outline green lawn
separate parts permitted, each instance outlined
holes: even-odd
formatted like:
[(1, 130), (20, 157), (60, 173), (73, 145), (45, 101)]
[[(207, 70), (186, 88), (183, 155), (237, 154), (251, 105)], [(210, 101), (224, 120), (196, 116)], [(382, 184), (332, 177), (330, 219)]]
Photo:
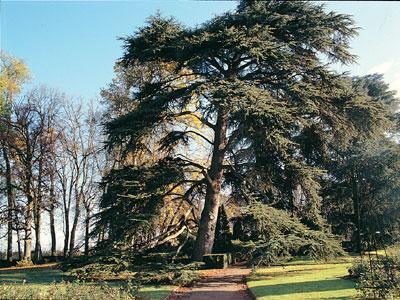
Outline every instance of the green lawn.
[(356, 294), (355, 286), (354, 282), (343, 278), (348, 274), (348, 269), (352, 263), (311, 264), (309, 262), (306, 264), (301, 264), (257, 269), (248, 279), (248, 286), (256, 297), (263, 300), (284, 299), (352, 299)]
[[(0, 270), (0, 294), (2, 289), (12, 285), (14, 290), (21, 289), (21, 294), (26, 295), (27, 290), (33, 290), (36, 292), (40, 291), (44, 293), (48, 292), (52, 288), (52, 284), (56, 282), (61, 282), (67, 278), (61, 270), (53, 268), (29, 268), (23, 269)], [(167, 297), (174, 287), (172, 286), (144, 286), (140, 291), (140, 296), (144, 299), (164, 299)], [(83, 293), (86, 286), (98, 286), (99, 291), (101, 289), (101, 285), (94, 283), (81, 283)], [(114, 282), (109, 284), (109, 286), (117, 289), (121, 287), (123, 283)], [(56, 287), (60, 289), (60, 286)]]

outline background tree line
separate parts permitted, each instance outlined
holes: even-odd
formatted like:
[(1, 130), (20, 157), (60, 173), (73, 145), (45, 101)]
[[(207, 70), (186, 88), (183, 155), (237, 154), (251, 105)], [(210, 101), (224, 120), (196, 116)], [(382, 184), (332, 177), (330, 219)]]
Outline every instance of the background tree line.
[[(51, 242), (50, 255), (54, 256), (60, 247), (56, 245), (63, 239), (63, 256), (72, 256), (83, 246), (86, 256), (89, 250), (89, 234), (100, 191), (98, 183), (105, 168), (105, 159), (102, 151), (99, 112), (94, 108), (55, 90), (42, 86), (20, 94), (23, 84), (29, 80), (29, 72), (23, 62), (2, 52), (1, 57), (2, 68), (0, 81), (1, 103), (0, 135), (2, 156), (1, 163), (1, 218), (3, 233), (7, 241), (7, 260), (18, 259), (41, 261), (43, 253), (42, 247), (43, 233)], [(83, 233), (84, 239), (77, 239)], [(44, 223), (44, 215), (48, 221)]]

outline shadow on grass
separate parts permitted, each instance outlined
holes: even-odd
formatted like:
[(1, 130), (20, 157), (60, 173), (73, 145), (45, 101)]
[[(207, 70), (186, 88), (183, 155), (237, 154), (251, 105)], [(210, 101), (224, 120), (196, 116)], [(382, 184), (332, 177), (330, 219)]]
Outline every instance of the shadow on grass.
[[(347, 289), (351, 289), (355, 287), (355, 285), (353, 281), (342, 279), (328, 279), (330, 280), (311, 281), (280, 284), (271, 285), (267, 286), (258, 286), (252, 287), (252, 291), (255, 295), (260, 297), (267, 296), (281, 296), (290, 294), (320, 292), (335, 291)], [(336, 298), (339, 299), (347, 299), (345, 298)]]
[(146, 291), (140, 291), (139, 294), (139, 298), (140, 300), (155, 299), (165, 299), (171, 292), (171, 290), (164, 289), (160, 288), (156, 289), (158, 290)]
[(173, 299), (177, 299), (210, 300), (241, 300), (254, 299), (245, 291), (241, 291), (233, 290), (235, 291), (218, 290), (212, 289), (208, 290), (202, 289), (203, 290), (198, 290), (187, 292), (180, 292), (174, 293)]
[(22, 269), (20, 270), (8, 270), (0, 272), (0, 283), (20, 283), (24, 282), (32, 284), (41, 284), (45, 285), (49, 284), (53, 282), (58, 282), (66, 279), (61, 270), (53, 269)]
[(326, 268), (309, 268), (307, 269), (302, 269), (304, 270), (299, 269), (291, 270), (285, 270), (267, 273), (254, 273), (250, 276), (249, 281), (256, 281), (267, 280), (272, 279), (276, 277), (283, 277), (281, 276), (288, 277), (295, 277), (295, 276), (311, 274), (315, 273), (315, 271), (324, 271), (328, 269)]

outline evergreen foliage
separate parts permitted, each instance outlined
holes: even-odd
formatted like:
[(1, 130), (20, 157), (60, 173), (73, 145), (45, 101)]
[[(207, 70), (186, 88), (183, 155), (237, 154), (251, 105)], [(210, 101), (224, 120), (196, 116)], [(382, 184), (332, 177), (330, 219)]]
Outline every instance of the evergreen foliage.
[(298, 218), (290, 216), (286, 211), (278, 210), (265, 204), (253, 203), (244, 211), (243, 216), (235, 222), (241, 222), (241, 231), (237, 238), (240, 238), (234, 243), (237, 249), (243, 259), (257, 265), (267, 265), (287, 260), (295, 256), (305, 256), (316, 260), (332, 258), (343, 255), (344, 253), (339, 241), (336, 237), (328, 232), (312, 230), (300, 222)]
[(232, 231), (230, 228), (230, 223), (226, 212), (225, 205), (221, 205), (219, 209), (218, 217), (215, 235), (215, 241), (213, 249), (213, 253), (228, 253), (232, 251)]
[[(386, 128), (386, 108), (363, 89), (354, 88), (352, 79), (331, 70), (330, 63), (351, 63), (356, 58), (349, 51), (349, 42), (358, 32), (350, 16), (326, 11), (322, 5), (304, 1), (241, 1), (237, 10), (220, 15), (195, 28), (187, 28), (174, 19), (157, 15), (149, 18), (147, 24), (134, 34), (123, 39), (125, 52), (116, 67), (122, 80), (121, 89), (115, 81), (103, 94), (110, 102), (110, 107), (118, 110), (105, 126), (108, 148), (121, 154), (122, 165), (132, 162), (132, 166), (122, 166), (112, 171), (111, 189), (105, 193), (102, 207), (105, 212), (99, 215), (99, 224), (110, 229), (109, 241), (129, 237), (140, 228), (137, 222), (157, 213), (154, 209), (163, 197), (193, 208), (191, 218), (198, 226), (193, 257), (198, 260), (213, 249), (218, 212), (222, 194), (230, 194), (230, 199), (238, 203), (245, 203), (253, 199), (290, 212), (313, 230), (324, 230), (326, 225), (321, 215), (321, 179), (327, 176), (327, 163), (338, 148), (345, 150), (357, 136), (369, 136), (378, 129)], [(117, 178), (129, 182), (139, 179), (145, 187), (147, 179), (158, 183), (156, 197), (145, 196), (152, 191), (140, 187), (133, 191), (113, 182)], [(166, 175), (158, 166), (167, 157), (179, 164), (179, 175), (167, 180), (155, 179)], [(138, 167), (135, 161), (143, 159), (143, 153), (151, 157), (143, 175), (131, 170)], [(310, 240), (332, 239), (326, 235), (319, 237), (317, 231), (311, 231), (296, 221), (300, 231), (315, 235)], [(135, 212), (131, 214), (132, 197), (137, 198), (143, 209), (135, 206)], [(166, 193), (170, 184), (176, 184), (176, 188)], [(196, 228), (181, 222), (192, 232)], [(120, 109), (122, 103), (127, 110)]]
[(324, 211), (335, 232), (342, 235), (344, 239), (353, 241), (353, 249), (358, 251), (369, 247), (361, 244), (378, 242), (379, 246), (395, 242), (399, 235), (399, 189), (400, 185), (399, 174), (400, 148), (395, 138), (398, 119), (397, 114), (397, 108), (399, 104), (399, 100), (384, 81), (382, 75), (374, 74), (366, 76), (353, 78), (352, 83), (355, 90), (367, 94), (376, 105), (382, 107), (381, 111), (374, 113), (377, 119), (369, 123), (370, 119), (362, 115), (353, 117), (360, 117), (370, 129), (353, 138), (346, 147), (336, 144), (329, 156), (329, 160), (325, 164), (330, 176), (324, 179)]
[(114, 169), (102, 180), (105, 187), (105, 191), (100, 204), (101, 211), (98, 215), (97, 229), (108, 227), (108, 239), (113, 242), (118, 243), (127, 243), (133, 248), (141, 243), (135, 240), (136, 235), (150, 227), (158, 215), (163, 205), (163, 200), (165, 196), (171, 189), (183, 176), (178, 163), (172, 159), (166, 158), (151, 166), (127, 166), (120, 169)]

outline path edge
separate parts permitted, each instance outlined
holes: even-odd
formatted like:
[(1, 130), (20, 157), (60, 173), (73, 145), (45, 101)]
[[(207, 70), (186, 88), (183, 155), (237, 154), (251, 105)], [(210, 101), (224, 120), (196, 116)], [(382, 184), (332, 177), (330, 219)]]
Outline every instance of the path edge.
[(173, 299), (174, 296), (181, 287), (182, 286), (177, 286), (164, 298), (162, 299), (164, 300), (168, 300)]
[[(248, 276), (244, 275), (243, 277), (243, 281), (247, 288), (247, 291), (249, 295), (252, 300), (257, 300), (257, 298), (255, 294), (253, 292), (248, 285)], [(253, 273), (253, 269), (249, 275), (249, 276)]]

